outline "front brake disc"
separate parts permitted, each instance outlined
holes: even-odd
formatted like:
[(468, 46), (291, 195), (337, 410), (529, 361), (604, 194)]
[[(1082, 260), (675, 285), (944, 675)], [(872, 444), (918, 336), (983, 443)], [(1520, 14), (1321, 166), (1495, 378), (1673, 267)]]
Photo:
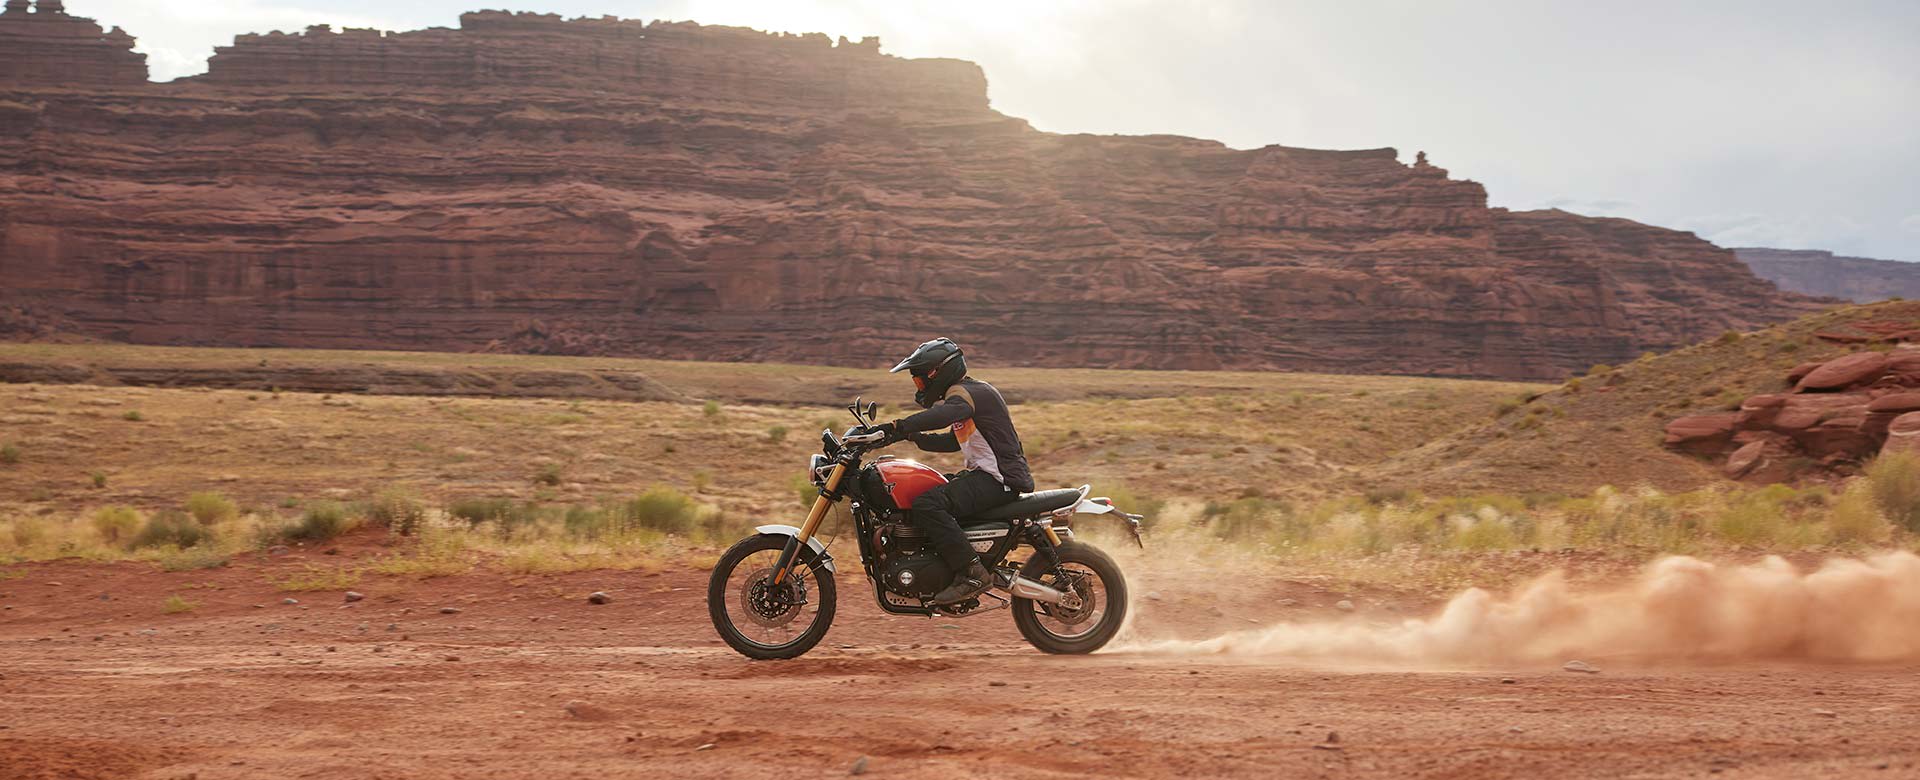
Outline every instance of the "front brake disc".
[(806, 589), (803, 577), (793, 576), (784, 586), (775, 586), (771, 584), (772, 567), (767, 567), (751, 573), (741, 585), (740, 597), (748, 619), (759, 626), (773, 628), (784, 626), (791, 622), (799, 615), (800, 607), (806, 603)]

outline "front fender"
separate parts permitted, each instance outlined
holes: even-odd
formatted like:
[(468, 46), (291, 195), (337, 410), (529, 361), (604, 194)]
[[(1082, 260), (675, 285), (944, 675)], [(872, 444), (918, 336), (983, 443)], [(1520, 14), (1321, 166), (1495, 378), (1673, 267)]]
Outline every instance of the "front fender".
[[(821, 566), (831, 573), (837, 573), (833, 559), (827, 554), (825, 546), (817, 539), (808, 539), (807, 545)], [(801, 529), (790, 525), (771, 524), (755, 527), (756, 532), (766, 535), (797, 537)]]

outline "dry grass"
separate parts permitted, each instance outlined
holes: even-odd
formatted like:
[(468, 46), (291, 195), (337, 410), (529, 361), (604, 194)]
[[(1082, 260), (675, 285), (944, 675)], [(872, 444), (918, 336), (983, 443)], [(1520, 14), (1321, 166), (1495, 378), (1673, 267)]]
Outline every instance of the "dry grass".
[(359, 583), (363, 573), (357, 568), (318, 566), (309, 564), (296, 571), (281, 575), (274, 579), (273, 583), (280, 591), (293, 592), (347, 590)]

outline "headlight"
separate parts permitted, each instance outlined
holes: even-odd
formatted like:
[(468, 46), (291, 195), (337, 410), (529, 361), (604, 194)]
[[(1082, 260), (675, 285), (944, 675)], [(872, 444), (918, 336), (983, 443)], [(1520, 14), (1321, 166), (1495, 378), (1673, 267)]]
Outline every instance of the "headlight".
[(830, 459), (821, 454), (815, 454), (810, 457), (809, 474), (812, 484), (819, 487), (823, 486), (828, 472), (832, 465)]

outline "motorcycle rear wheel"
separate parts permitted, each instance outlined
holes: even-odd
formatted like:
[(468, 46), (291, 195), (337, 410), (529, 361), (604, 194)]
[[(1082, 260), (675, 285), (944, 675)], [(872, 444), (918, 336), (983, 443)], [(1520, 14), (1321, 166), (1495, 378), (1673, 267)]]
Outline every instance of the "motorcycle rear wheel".
[[(1024, 638), (1041, 651), (1056, 654), (1085, 654), (1100, 649), (1116, 635), (1124, 622), (1128, 605), (1127, 585), (1119, 566), (1106, 553), (1091, 545), (1072, 540), (1057, 548), (1061, 566), (1078, 581), (1072, 586), (1085, 602), (1079, 610), (1069, 611), (1029, 599), (1013, 598), (1013, 620)], [(1044, 553), (1036, 552), (1023, 567), (1022, 576), (1063, 590), (1070, 586), (1059, 578)]]
[[(710, 577), (708, 597), (710, 617), (719, 635), (729, 646), (746, 657), (758, 660), (791, 659), (810, 651), (827, 633), (835, 616), (836, 592), (832, 573), (823, 568), (811, 568), (812, 553), (803, 547), (785, 587), (796, 587), (806, 603), (787, 609), (764, 600), (756, 604), (754, 598), (765, 595), (772, 564), (790, 538), (784, 535), (762, 534), (741, 540), (726, 551), (715, 566)], [(798, 627), (790, 627), (801, 618), (810, 621)], [(808, 616), (806, 606), (816, 608)]]

